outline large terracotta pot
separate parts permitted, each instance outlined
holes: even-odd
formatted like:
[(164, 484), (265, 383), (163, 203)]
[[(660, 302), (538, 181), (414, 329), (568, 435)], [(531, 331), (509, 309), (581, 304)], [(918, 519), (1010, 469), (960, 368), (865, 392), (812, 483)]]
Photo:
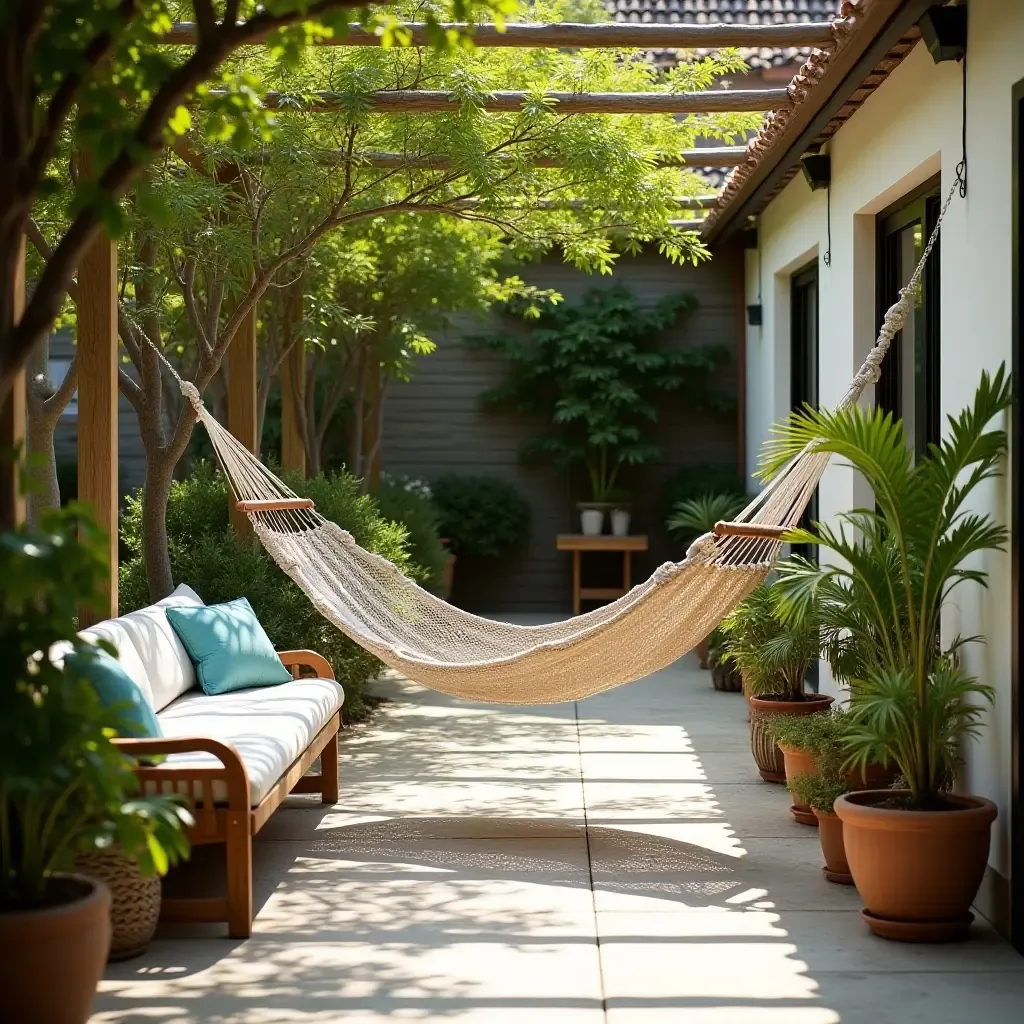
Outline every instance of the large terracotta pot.
[[(779, 749), (783, 756), (785, 777), (788, 786), (798, 775), (807, 774), (818, 774), (818, 767), (814, 755), (805, 751), (779, 744)], [(794, 801), (790, 808), (792, 816), (799, 823), (817, 827), (818, 819), (814, 811), (807, 805), (801, 802), (794, 797)]]
[(901, 941), (938, 942), (964, 938), (974, 917), (969, 910), (980, 886), (987, 863), (991, 829), (998, 810), (991, 801), (979, 797), (952, 795), (946, 797), (957, 809), (933, 811), (912, 811), (880, 806), (884, 802), (909, 795), (903, 790), (871, 790), (845, 794), (836, 801), (835, 810), (843, 822), (846, 851), (853, 878), (866, 907), (861, 914), (874, 934)]
[(825, 862), (822, 872), (827, 880), (838, 884), (853, 885), (853, 877), (850, 871), (845, 850), (843, 821), (834, 813), (826, 813), (814, 810), (819, 826), (819, 838)]
[(748, 698), (750, 710), (750, 736), (752, 753), (760, 774), (765, 781), (784, 784), (786, 778), (784, 758), (767, 727), (770, 718), (777, 715), (789, 715), (794, 716), (811, 714), (827, 710), (834, 700), (832, 696), (811, 693), (806, 695), (803, 701), (781, 701), (752, 696)]
[(95, 990), (106, 964), (111, 935), (110, 914), (110, 893), (102, 884), (78, 875), (56, 875), (50, 881), (51, 905), (41, 909), (0, 914), (0, 1020), (30, 1024), (84, 1024), (89, 1019)]

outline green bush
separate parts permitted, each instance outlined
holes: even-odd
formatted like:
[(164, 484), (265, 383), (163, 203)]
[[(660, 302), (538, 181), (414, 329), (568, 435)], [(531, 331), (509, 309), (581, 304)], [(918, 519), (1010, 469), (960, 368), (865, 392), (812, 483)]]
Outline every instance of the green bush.
[[(170, 557), (174, 579), (192, 586), (207, 603), (219, 603), (245, 595), (277, 649), (314, 649), (327, 658), (346, 691), (345, 712), (348, 719), (358, 718), (364, 711), (365, 682), (380, 669), (380, 663), (322, 617), (306, 597), (255, 541), (245, 543), (229, 528), (227, 487), (224, 478), (209, 462), (199, 462), (193, 476), (173, 484), (167, 512)], [(417, 574), (408, 554), (404, 527), (384, 519), (372, 498), (360, 493), (359, 480), (340, 472), (304, 480), (284, 474), (287, 483), (298, 493), (313, 499), (320, 514), (349, 531), (360, 545), (397, 563), (406, 573)], [(120, 569), (120, 596), (125, 612), (150, 603), (142, 557), (142, 491), (129, 498), (121, 522), (121, 540), (132, 555)]]
[(435, 592), (439, 589), (443, 572), (449, 556), (441, 542), (440, 517), (433, 500), (430, 486), (423, 481), (409, 477), (384, 474), (376, 496), (380, 511), (384, 517), (405, 527), (410, 560), (418, 571), (413, 574), (424, 587)]
[(698, 464), (678, 468), (668, 477), (663, 485), (661, 499), (663, 520), (669, 519), (679, 503), (701, 498), (710, 494), (728, 495), (744, 499), (747, 494), (747, 483), (732, 465), (714, 464)]
[(436, 481), (433, 487), (434, 500), (440, 514), (440, 534), (450, 540), (451, 550), (458, 555), (471, 555), (493, 558), (503, 555), (523, 542), (529, 534), (530, 507), (512, 484), (498, 478), (485, 476), (450, 475)]

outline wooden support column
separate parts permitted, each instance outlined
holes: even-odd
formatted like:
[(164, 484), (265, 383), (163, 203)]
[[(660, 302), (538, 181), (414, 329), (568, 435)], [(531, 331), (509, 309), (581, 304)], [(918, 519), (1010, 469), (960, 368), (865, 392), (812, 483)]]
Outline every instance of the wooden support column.
[(364, 401), (368, 411), (364, 423), (364, 471), (368, 490), (375, 495), (379, 489), (381, 476), (381, 456), (382, 440), (381, 431), (382, 415), (381, 404), (383, 400), (382, 387), (382, 370), (379, 364), (374, 363), (368, 372), (367, 391)]
[[(227, 349), (226, 360), (228, 382), (227, 403), (227, 426), (232, 435), (254, 454), (258, 453), (257, 432), (257, 405), (256, 401), (257, 379), (256, 305), (239, 325), (239, 329)], [(229, 517), (233, 526), (241, 536), (251, 536), (251, 529), (245, 515), (235, 510), (235, 500), (229, 489)]]
[[(0, 529), (8, 529), (24, 524), (26, 515), (25, 499), (20, 486), (21, 459), (24, 455), (26, 432), (26, 379), (24, 369), (15, 377), (9, 396), (0, 403)], [(20, 245), (20, 252), (15, 262), (14, 303), (13, 315), (15, 324), (19, 321), (24, 311), (25, 295), (25, 240), (23, 235)]]
[(82, 626), (117, 615), (118, 527), (118, 331), (117, 323), (118, 284), (116, 243), (102, 233), (88, 249), (78, 268), (78, 498), (92, 506), (98, 525), (106, 532), (110, 572), (105, 600), (100, 607), (81, 611)]
[[(287, 471), (295, 471), (305, 477), (306, 471), (306, 452), (297, 412), (303, 407), (305, 396), (305, 355), (304, 342), (300, 337), (294, 344), (281, 365), (280, 374), (282, 421), (282, 447), (281, 454), (282, 468)], [(287, 337), (290, 341), (299, 331), (303, 316), (303, 297), (301, 279), (293, 288), (289, 296), (288, 311)]]

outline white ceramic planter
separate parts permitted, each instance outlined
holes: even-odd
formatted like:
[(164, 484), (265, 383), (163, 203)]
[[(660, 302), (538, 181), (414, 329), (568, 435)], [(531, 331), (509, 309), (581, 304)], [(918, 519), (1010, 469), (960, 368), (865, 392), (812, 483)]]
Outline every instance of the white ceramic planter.
[(611, 524), (613, 536), (624, 537), (629, 535), (631, 515), (630, 511), (625, 509), (614, 509), (611, 513)]
[(604, 522), (604, 511), (600, 509), (595, 509), (591, 508), (582, 510), (581, 515), (581, 530), (583, 535), (588, 536), (598, 536), (603, 532)]

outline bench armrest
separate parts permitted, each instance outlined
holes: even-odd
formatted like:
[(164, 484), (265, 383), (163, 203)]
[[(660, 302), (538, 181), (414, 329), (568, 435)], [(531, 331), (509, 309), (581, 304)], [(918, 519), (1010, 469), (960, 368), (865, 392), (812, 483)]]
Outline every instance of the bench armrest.
[(329, 662), (321, 655), (311, 650), (277, 651), (279, 658), (284, 666), (292, 672), (293, 677), (298, 678), (297, 668), (305, 667), (310, 668), (318, 678), (335, 680), (335, 674)]
[(198, 752), (211, 754), (221, 762), (221, 767), (199, 768), (186, 766), (139, 764), (134, 769), (142, 782), (171, 782), (176, 775), (186, 779), (204, 779), (214, 776), (223, 779), (228, 791), (228, 807), (233, 810), (249, 810), (250, 787), (246, 769), (237, 751), (229, 745), (207, 737), (157, 737), (148, 739), (114, 738), (112, 743), (131, 758), (141, 759), (170, 754)]

